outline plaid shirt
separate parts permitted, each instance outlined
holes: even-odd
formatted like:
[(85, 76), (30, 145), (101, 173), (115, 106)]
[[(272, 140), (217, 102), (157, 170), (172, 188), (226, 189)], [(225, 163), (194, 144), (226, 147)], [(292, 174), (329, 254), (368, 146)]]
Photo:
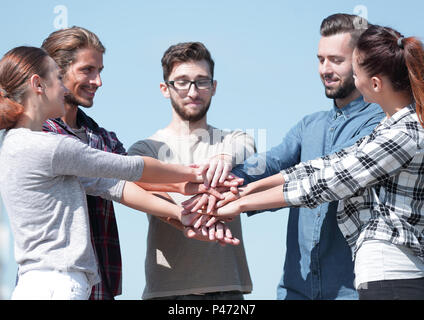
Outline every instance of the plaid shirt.
[[(91, 238), (96, 254), (98, 261), (101, 282), (93, 286), (90, 300), (103, 300), (112, 299), (121, 293), (122, 283), (122, 275), (121, 256), (117, 224), (116, 222), (113, 204), (112, 202), (99, 197), (87, 196), (87, 202), (89, 214), (91, 231)], [(113, 132), (110, 132), (98, 126), (96, 122), (82, 111), (78, 108), (77, 118), (77, 122), (86, 132), (89, 146), (96, 149), (119, 154), (126, 154), (124, 147)], [(66, 125), (60, 118), (56, 119), (50, 119), (45, 122), (42, 130), (77, 137), (69, 126)]]
[(418, 121), (414, 103), (402, 109), (389, 118), (385, 118), (370, 135), (361, 139), (353, 146), (332, 155), (310, 161), (282, 171), (285, 181), (283, 192), (285, 200), (290, 206), (300, 206), (315, 207), (320, 203), (340, 199), (337, 216), (339, 227), (352, 249), (354, 256), (364, 240), (377, 239), (408, 247), (419, 257), (424, 260), (424, 130)]

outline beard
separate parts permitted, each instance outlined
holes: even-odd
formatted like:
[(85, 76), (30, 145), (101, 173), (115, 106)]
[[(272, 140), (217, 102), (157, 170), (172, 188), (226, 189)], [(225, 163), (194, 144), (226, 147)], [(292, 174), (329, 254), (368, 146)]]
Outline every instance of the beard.
[(81, 99), (79, 99), (72, 94), (73, 93), (67, 93), (69, 94), (65, 95), (65, 104), (68, 104), (77, 106), (81, 106), (87, 108), (89, 108), (93, 106), (93, 100), (89, 101), (91, 100), (84, 101)]
[(189, 122), (196, 122), (202, 119), (207, 113), (209, 109), (211, 103), (211, 99), (200, 109), (196, 112), (195, 113), (191, 113), (186, 110), (182, 107), (176, 102), (171, 98), (171, 102), (172, 106), (175, 111), (180, 117), (182, 119)]
[(338, 99), (343, 99), (347, 97), (355, 90), (356, 90), (355, 84), (353, 76), (349, 76), (351, 77), (346, 78), (346, 81), (344, 81), (336, 88), (331, 88), (325, 87), (325, 93), (327, 97), (327, 98)]

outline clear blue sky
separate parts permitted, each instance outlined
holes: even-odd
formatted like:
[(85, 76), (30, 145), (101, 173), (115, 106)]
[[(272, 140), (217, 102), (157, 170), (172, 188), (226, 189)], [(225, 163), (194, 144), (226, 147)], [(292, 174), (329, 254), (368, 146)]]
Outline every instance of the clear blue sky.
[[(231, 0), (201, 1), (197, 0), (171, 1), (94, 1), (80, 0), (56, 1), (46, 0), (40, 1), (19, 0), (2, 2), (0, 49), (1, 55), (13, 47), (20, 45), (40, 46), (45, 37), (65, 22), (55, 9), (59, 4), (66, 8), (68, 26), (77, 25), (95, 31), (107, 49), (104, 59), (103, 86), (97, 93), (94, 107), (87, 113), (104, 127), (115, 132), (127, 148), (136, 141), (147, 137), (170, 122), (171, 108), (168, 100), (164, 99), (159, 90), (162, 73), (160, 62), (163, 53), (170, 45), (184, 41), (201, 41), (209, 48), (216, 63), (215, 76), (219, 84), (208, 115), (209, 123), (220, 128), (250, 130), (258, 139), (258, 132), (266, 132), (266, 141), (257, 140), (258, 151), (263, 151), (277, 144), (291, 127), (306, 114), (330, 108), (333, 102), (326, 98), (318, 76), (316, 55), (320, 22), (328, 15), (339, 12), (364, 14), (373, 23), (394, 27), (407, 36), (414, 35), (422, 38), (424, 31), (424, 3), (416, 0), (368, 0), (358, 1), (346, 0), (296, 1), (274, 0)], [(242, 217), (245, 247), (253, 283), (253, 293), (246, 299), (274, 299), (284, 263), (287, 209), (272, 213), (266, 213), (250, 218)], [(123, 260), (123, 293), (119, 299), (140, 299), (144, 284), (144, 264), (147, 221), (145, 214), (116, 205)], [(1, 256), (8, 261), (0, 276), (0, 281), (11, 291), (14, 285), (16, 268), (13, 257), (12, 240), (9, 234), (10, 246), (5, 248), (7, 232), (0, 230)], [(2, 208), (2, 219), (7, 224), (5, 212)]]

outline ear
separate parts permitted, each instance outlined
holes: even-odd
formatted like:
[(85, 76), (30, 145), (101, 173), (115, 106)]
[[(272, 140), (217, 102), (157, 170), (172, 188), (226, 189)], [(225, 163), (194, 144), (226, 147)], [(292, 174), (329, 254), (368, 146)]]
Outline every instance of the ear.
[(376, 75), (378, 76), (373, 76), (371, 79), (372, 90), (377, 93), (380, 93), (383, 87), (383, 80), (380, 76)]
[(213, 82), (212, 92), (212, 96), (214, 96), (216, 92), (217, 85), (217, 81), (215, 79)]
[(164, 97), (166, 98), (170, 98), (170, 95), (168, 85), (167, 87), (166, 83), (162, 82), (160, 84), (160, 90)]
[(44, 92), (44, 88), (42, 84), (42, 81), (39, 75), (35, 74), (31, 76), (30, 81), (30, 87), (33, 92), (37, 94), (43, 94)]

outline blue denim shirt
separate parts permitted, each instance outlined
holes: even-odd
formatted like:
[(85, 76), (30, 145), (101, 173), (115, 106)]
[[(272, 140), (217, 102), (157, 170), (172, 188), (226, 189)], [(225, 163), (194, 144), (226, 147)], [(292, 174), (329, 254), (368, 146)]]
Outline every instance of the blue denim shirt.
[[(286, 252), (285, 263), (282, 277), (277, 290), (277, 299), (357, 299), (358, 295), (354, 288), (354, 272), (351, 251), (338, 227), (336, 217), (337, 201), (323, 204), (314, 209), (302, 208), (290, 208), (287, 229)], [(234, 168), (232, 172), (236, 175), (245, 179), (245, 184), (277, 173), (300, 162), (317, 158), (335, 152), (352, 145), (360, 138), (370, 133), (385, 115), (379, 105), (366, 103), (361, 97), (340, 109), (334, 105), (331, 110), (319, 112), (306, 116), (289, 131), (280, 144), (263, 153), (253, 155), (242, 164)]]

